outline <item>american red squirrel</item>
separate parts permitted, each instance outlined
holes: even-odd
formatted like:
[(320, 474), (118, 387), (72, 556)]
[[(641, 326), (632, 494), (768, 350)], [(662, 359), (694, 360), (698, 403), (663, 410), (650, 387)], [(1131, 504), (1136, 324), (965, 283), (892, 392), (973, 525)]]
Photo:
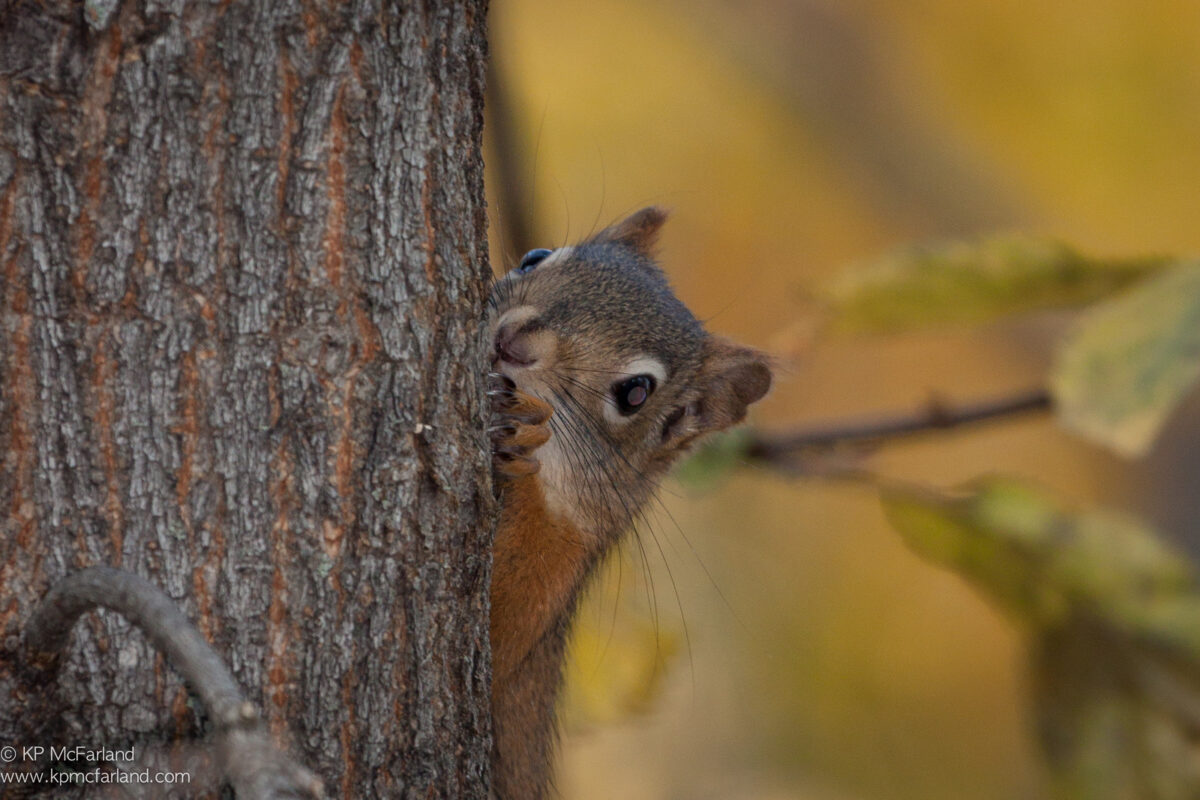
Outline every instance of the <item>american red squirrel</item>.
[(574, 246), (532, 251), (493, 287), (489, 323), (494, 348), (491, 374), (493, 466), (502, 499), (493, 552), (491, 639), (493, 658), (493, 795), (500, 800), (539, 800), (550, 793), (555, 735), (555, 702), (559, 692), (568, 631), (583, 588), (603, 558), (629, 528), (671, 464), (697, 437), (737, 424), (770, 387), (771, 372), (764, 354), (710, 334), (673, 293), (652, 252), (666, 212), (651, 206)]

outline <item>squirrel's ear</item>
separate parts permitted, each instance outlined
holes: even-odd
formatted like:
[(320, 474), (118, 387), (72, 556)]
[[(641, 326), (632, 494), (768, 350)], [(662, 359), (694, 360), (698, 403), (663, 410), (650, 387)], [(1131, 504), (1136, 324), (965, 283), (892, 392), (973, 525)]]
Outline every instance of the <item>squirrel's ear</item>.
[(652, 206), (642, 209), (603, 230), (594, 237), (593, 241), (621, 242), (644, 254), (649, 255), (656, 244), (659, 232), (668, 217), (668, 211), (660, 207)]
[(769, 357), (760, 351), (740, 345), (718, 336), (710, 336), (707, 341), (704, 359), (698, 379), (701, 395), (696, 408), (698, 430), (706, 433), (725, 429), (744, 419), (748, 406), (762, 398), (771, 387), (772, 375)]
[(662, 451), (669, 460), (700, 436), (728, 428), (744, 419), (748, 406), (762, 398), (769, 389), (772, 381), (771, 360), (767, 355), (752, 348), (742, 346), (721, 337), (710, 335), (706, 340), (702, 364), (693, 386), (693, 399), (667, 417), (662, 430)]

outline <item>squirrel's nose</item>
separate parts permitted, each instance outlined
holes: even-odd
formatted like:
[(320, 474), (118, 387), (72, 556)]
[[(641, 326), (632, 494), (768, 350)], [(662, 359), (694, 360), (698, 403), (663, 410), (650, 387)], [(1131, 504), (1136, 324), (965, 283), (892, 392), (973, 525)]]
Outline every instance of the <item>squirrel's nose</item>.
[(495, 355), (501, 361), (517, 367), (530, 367), (552, 355), (554, 346), (554, 337), (542, 322), (531, 309), (513, 309), (503, 315), (499, 321), (494, 340)]
[(496, 336), (495, 347), (497, 355), (504, 361), (519, 366), (529, 366), (537, 362), (537, 357), (530, 346), (530, 340), (528, 336), (523, 334), (523, 326), (511, 323), (501, 325)]

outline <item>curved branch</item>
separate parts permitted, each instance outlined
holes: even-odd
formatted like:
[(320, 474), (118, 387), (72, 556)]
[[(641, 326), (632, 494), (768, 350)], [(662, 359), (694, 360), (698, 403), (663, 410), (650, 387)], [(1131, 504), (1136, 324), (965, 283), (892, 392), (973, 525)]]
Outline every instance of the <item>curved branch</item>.
[(202, 700), (217, 727), (218, 766), (239, 797), (265, 800), (269, 798), (320, 797), (323, 791), (320, 780), (305, 767), (293, 761), (276, 746), (262, 722), (258, 709), (245, 698), (221, 658), (166, 594), (140, 576), (110, 567), (92, 567), (66, 577), (51, 589), (26, 627), (25, 646), (30, 665), (41, 673), (55, 671), (71, 631), (80, 616), (100, 606), (117, 612), (145, 633), (156, 649), (164, 653)]
[(236, 725), (249, 712), (251, 720), (257, 715), (253, 707), (245, 701), (239, 688), (221, 660), (203, 637), (163, 592), (140, 576), (109, 567), (92, 567), (66, 577), (51, 589), (30, 621), (26, 630), (26, 647), (32, 663), (43, 669), (52, 668), (63, 649), (78, 618), (97, 607), (104, 607), (120, 614), (145, 633), (155, 647), (166, 655), (201, 698), (219, 725)]
[(909, 414), (864, 418), (786, 432), (772, 433), (753, 431), (745, 450), (745, 457), (752, 461), (769, 465), (786, 464), (792, 457), (809, 450), (834, 448), (845, 445), (871, 446), (889, 440), (1050, 410), (1052, 401), (1048, 391), (1042, 387), (1012, 395), (961, 406), (949, 406), (935, 400), (919, 411)]

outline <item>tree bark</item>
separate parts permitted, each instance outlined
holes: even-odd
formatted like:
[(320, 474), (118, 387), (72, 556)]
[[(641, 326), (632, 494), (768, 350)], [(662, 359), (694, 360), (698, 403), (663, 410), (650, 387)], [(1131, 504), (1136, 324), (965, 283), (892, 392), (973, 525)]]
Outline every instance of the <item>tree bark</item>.
[(141, 574), (166, 591), (224, 655), (242, 687), (334, 796), (486, 797), (489, 747), (487, 598), (493, 509), (486, 436), (482, 319), (488, 275), (480, 148), (486, 0), (400, 4), (367, 0), (321, 6), (300, 0), (0, 2), (0, 743), (120, 748), (196, 736), (205, 730), (180, 681), (141, 635), (103, 611), (77, 625), (55, 688), (31, 687), (21, 680), (19, 654), (22, 627), (53, 582), (88, 565), (109, 564)]

